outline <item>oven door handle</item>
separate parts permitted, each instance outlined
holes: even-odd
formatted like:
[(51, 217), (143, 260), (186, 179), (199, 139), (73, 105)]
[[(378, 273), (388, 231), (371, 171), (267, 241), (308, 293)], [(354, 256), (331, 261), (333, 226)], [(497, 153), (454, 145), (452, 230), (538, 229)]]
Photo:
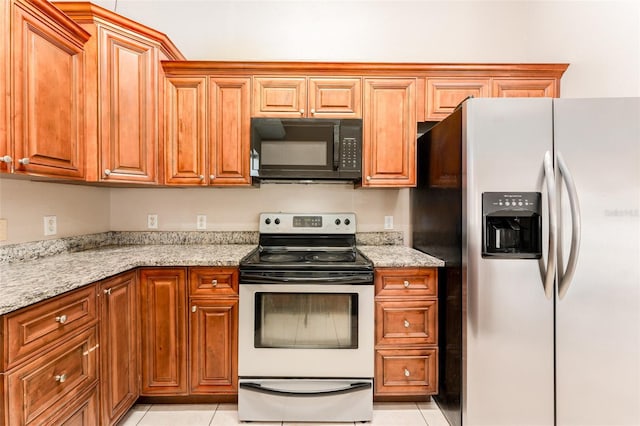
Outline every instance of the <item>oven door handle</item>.
[(240, 280), (240, 284), (258, 284), (281, 283), (315, 283), (320, 282), (338, 284), (371, 284), (373, 281), (373, 274), (357, 275), (349, 275), (334, 277), (292, 277), (266, 276), (251, 274), (241, 274)]
[(262, 385), (262, 384), (250, 382), (244, 382), (239, 384), (240, 388), (264, 393), (271, 394), (302, 397), (324, 396), (348, 393), (364, 389), (368, 389), (372, 387), (371, 382), (356, 382), (344, 387), (333, 389), (313, 391), (296, 391), (281, 389), (267, 387)]

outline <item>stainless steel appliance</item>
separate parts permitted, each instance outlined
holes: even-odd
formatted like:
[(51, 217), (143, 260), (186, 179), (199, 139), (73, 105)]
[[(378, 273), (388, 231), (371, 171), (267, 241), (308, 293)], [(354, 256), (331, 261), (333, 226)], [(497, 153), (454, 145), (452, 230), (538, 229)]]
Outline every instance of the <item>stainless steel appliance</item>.
[(284, 181), (309, 181), (318, 180), (324, 182), (337, 181), (361, 181), (362, 147), (362, 119), (301, 119), (251, 118), (251, 176), (257, 181), (273, 180)]
[(440, 310), (440, 389), (436, 400), (452, 425), (620, 426), (640, 425), (640, 209), (640, 99), (471, 99), (418, 140), (418, 187), (411, 191), (413, 247), (444, 259), (447, 264), (439, 280)]
[(240, 262), (239, 349), (239, 373), (238, 412), (241, 421), (366, 421), (372, 419), (374, 359), (374, 292), (372, 263), (357, 250), (355, 243), (356, 219), (354, 213), (319, 214), (262, 213), (260, 217), (260, 246)]

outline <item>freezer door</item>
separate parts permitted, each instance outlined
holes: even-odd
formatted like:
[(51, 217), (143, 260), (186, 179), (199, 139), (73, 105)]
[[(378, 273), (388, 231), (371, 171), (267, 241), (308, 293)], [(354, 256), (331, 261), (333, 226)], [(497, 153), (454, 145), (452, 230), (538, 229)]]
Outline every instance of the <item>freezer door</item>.
[[(581, 239), (574, 276), (563, 297), (556, 300), (556, 346), (557, 426), (640, 425), (640, 127), (640, 98), (620, 99), (558, 99), (554, 101), (555, 149), (562, 157), (575, 182), (581, 217)], [(561, 191), (559, 227), (560, 273), (565, 269), (570, 256), (573, 228), (568, 193), (558, 176)]]
[[(463, 108), (463, 174), (465, 181), (463, 188), (463, 336), (463, 373), (462, 426), (506, 426), (523, 425), (552, 426), (554, 422), (553, 325), (553, 291), (549, 292), (549, 299), (545, 294), (541, 264), (546, 264), (549, 228), (547, 194), (543, 169), (544, 154), (552, 155), (552, 99), (478, 99), (469, 100)], [(506, 259), (482, 258), (482, 195), (486, 192), (538, 192), (542, 194), (542, 259)]]

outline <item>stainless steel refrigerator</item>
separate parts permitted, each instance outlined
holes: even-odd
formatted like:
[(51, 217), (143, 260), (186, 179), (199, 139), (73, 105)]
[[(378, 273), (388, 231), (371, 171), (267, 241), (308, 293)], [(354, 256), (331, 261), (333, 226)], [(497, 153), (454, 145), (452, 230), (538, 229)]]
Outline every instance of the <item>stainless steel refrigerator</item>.
[(435, 399), (452, 425), (476, 426), (523, 425), (593, 426), (640, 425), (640, 98), (600, 99), (471, 99), (418, 139), (418, 186), (411, 190), (413, 247), (446, 260), (439, 278), (439, 394)]

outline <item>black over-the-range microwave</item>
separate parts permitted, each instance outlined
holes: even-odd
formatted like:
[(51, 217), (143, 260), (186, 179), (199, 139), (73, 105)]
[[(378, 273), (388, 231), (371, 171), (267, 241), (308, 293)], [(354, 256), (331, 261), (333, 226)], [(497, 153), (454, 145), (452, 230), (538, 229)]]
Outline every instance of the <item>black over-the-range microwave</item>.
[(320, 181), (340, 180), (345, 181), (357, 181), (361, 179), (362, 157), (362, 119), (307, 119), (251, 118), (251, 175), (254, 179), (265, 180)]

